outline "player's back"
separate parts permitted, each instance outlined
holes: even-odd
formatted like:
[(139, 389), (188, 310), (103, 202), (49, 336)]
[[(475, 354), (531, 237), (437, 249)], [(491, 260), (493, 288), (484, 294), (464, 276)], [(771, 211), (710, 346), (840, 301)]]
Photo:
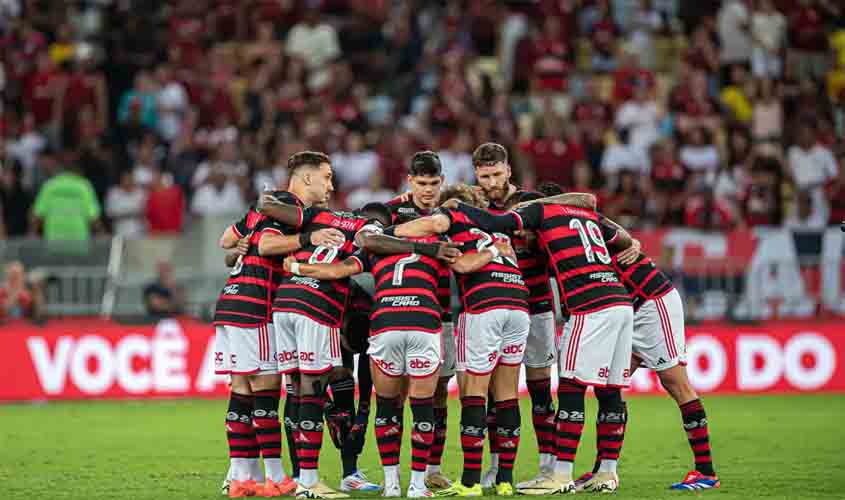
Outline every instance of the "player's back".
[(245, 255), (233, 267), (217, 301), (213, 324), (239, 326), (253, 326), (266, 323), (270, 319), (269, 309), (275, 287), (280, 283), (283, 270), (276, 260), (258, 255), (258, 242), (263, 231), (277, 231), (265, 223), (269, 220), (251, 207), (243, 218), (232, 226), (238, 237), (249, 237), (249, 247)]
[[(494, 309), (514, 309), (527, 311), (528, 291), (517, 263), (515, 259), (500, 256), (472, 273), (456, 273), (463, 307), (467, 312), (478, 313)], [(449, 236), (452, 241), (460, 246), (462, 253), (475, 253), (483, 251), (498, 240), (511, 240), (507, 235), (497, 233), (489, 234), (480, 229), (463, 213), (457, 210), (445, 210), (441, 212), (451, 218)]]
[[(366, 269), (373, 274), (375, 286), (374, 304), (371, 315), (371, 335), (376, 335), (385, 331), (408, 330), (436, 333), (440, 331), (442, 314), (441, 298), (439, 294), (440, 280), (446, 265), (438, 259), (413, 253), (384, 255), (368, 254)], [(432, 243), (439, 241), (439, 236), (425, 238), (409, 238), (413, 241)]]
[[(348, 279), (336, 280), (324, 280), (285, 273), (276, 291), (273, 306), (274, 311), (299, 313), (327, 326), (340, 327), (343, 317), (349, 292)], [(336, 212), (326, 209), (312, 207), (303, 211), (302, 232), (312, 232), (327, 228), (335, 228), (345, 235), (345, 242), (339, 247), (331, 247), (308, 244), (293, 254), (297, 261), (311, 263), (331, 263), (340, 261), (352, 255), (356, 248), (354, 243), (355, 235), (370, 223), (370, 219), (346, 212)]]
[(627, 289), (622, 284), (613, 267), (612, 260), (605, 237), (612, 238), (611, 232), (599, 224), (599, 216), (596, 212), (566, 205), (544, 204), (541, 224), (538, 230), (538, 235), (542, 243), (546, 248), (561, 290), (562, 300), (569, 313), (575, 314), (591, 312), (617, 305), (631, 305)]
[(674, 287), (670, 278), (654, 264), (651, 258), (641, 252), (637, 258), (632, 264), (626, 265), (619, 262), (616, 253), (612, 251), (613, 258), (612, 262), (613, 266), (632, 298), (635, 311), (646, 301), (658, 298), (670, 292)]

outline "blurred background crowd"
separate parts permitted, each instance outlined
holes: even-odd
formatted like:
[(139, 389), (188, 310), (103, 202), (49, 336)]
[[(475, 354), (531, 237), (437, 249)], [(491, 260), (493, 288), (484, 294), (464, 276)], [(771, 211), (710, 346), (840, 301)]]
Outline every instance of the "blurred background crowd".
[(837, 0), (450, 0), (0, 0), (0, 201), (3, 237), (40, 237), (54, 241), (85, 240), (97, 233), (131, 238), (180, 234), (202, 217), (240, 214), (265, 185), (285, 185), (285, 159), (296, 150), (315, 149), (331, 154), (336, 174), (334, 207), (355, 208), (367, 201), (385, 201), (404, 190), (406, 162), (415, 150), (439, 151), (448, 182), (473, 182), (470, 152), (479, 142), (497, 141), (509, 148), (517, 181), (529, 189), (544, 180), (599, 195), (602, 210), (632, 228), (687, 227), (708, 230), (778, 226), (819, 229), (845, 219), (845, 4)]
[[(40, 234), (49, 239), (80, 239), (96, 232), (133, 236), (180, 232), (194, 217), (242, 212), (265, 184), (284, 185), (286, 157), (306, 147), (331, 153), (336, 171), (335, 206), (356, 208), (366, 200), (386, 200), (403, 190), (405, 162), (416, 149), (427, 148), (440, 152), (449, 182), (474, 180), (469, 154), (476, 144), (492, 139), (509, 147), (518, 180), (529, 188), (543, 179), (600, 195), (604, 211), (635, 227), (682, 225), (706, 229), (779, 225), (824, 226), (845, 219), (845, 5), (835, 0), (514, 0), (510, 1), (264, 0), (0, 0), (0, 45), (2, 52), (0, 147), (3, 230), (6, 237)], [(63, 201), (71, 192), (78, 202), (72, 214)]]

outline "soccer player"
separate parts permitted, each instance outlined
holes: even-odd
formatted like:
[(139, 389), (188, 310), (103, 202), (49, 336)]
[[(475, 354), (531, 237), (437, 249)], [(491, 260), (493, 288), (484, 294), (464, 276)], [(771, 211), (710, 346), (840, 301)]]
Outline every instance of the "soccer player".
[[(615, 448), (620, 449), (624, 438), (624, 408), (620, 388), (629, 386), (633, 313), (630, 297), (613, 269), (608, 243), (624, 249), (631, 245), (630, 235), (622, 231), (611, 231), (599, 225), (599, 215), (593, 210), (562, 203), (540, 204), (535, 202), (501, 216), (463, 205), (453, 209), (486, 231), (509, 232), (528, 229), (534, 230), (549, 255), (561, 292), (563, 305), (570, 315), (562, 336), (558, 356), (560, 382), (558, 391), (559, 405), (556, 428), (557, 440), (557, 457), (554, 472), (520, 489), (522, 494), (539, 495), (574, 492), (575, 486), (572, 476), (574, 459), (584, 423), (584, 398), (587, 385), (594, 386), (602, 407), (610, 410), (599, 418), (610, 422), (609, 431), (615, 438)], [(613, 492), (618, 488), (617, 461), (609, 458), (602, 460), (599, 471), (592, 479), (587, 490)], [(451, 221), (442, 214), (413, 221), (415, 234), (448, 231)]]
[[(450, 487), (452, 483), (440, 470), (442, 455), (446, 446), (448, 414), (448, 384), (455, 372), (455, 342), (451, 302), (451, 288), (452, 274), (448, 267), (442, 267), (442, 273), (438, 279), (438, 294), (442, 311), (442, 359), (437, 387), (434, 398), (435, 432), (426, 473), (426, 485), (433, 489), (442, 489)], [(437, 154), (431, 151), (422, 151), (414, 154), (411, 160), (407, 180), (411, 191), (386, 203), (392, 214), (392, 224), (400, 224), (432, 213), (445, 198), (441, 196), (444, 179), (441, 162)], [(450, 196), (454, 193), (445, 193)]]
[[(273, 315), (279, 352), (278, 370), (283, 373), (300, 372), (298, 450), (300, 477), (296, 495), (314, 498), (343, 498), (348, 495), (334, 491), (319, 481), (317, 470), (323, 432), (322, 417), (329, 372), (342, 365), (339, 330), (342, 323), (349, 292), (348, 279), (323, 280), (286, 273), (276, 291), (273, 306)], [(271, 197), (263, 196), (260, 211), (274, 219), (280, 227), (289, 226), (308, 232), (327, 227), (338, 228), (346, 237), (341, 247), (308, 246), (295, 253), (295, 258), (310, 263), (328, 263), (349, 257), (362, 242), (381, 232), (382, 223), (366, 217), (314, 207), (304, 210), (300, 207), (281, 203)], [(291, 174), (309, 178), (312, 184), (331, 187), (331, 166), (326, 156), (301, 162)], [(406, 242), (393, 238), (385, 237), (404, 250)], [(438, 246), (441, 252), (448, 246)]]
[[(514, 257), (502, 255), (496, 242), (501, 240), (509, 245), (509, 238), (502, 234), (491, 235), (477, 227), (461, 212), (445, 209), (435, 215), (401, 224), (394, 229), (397, 237), (424, 237), (435, 233), (448, 234), (452, 241), (458, 243), (464, 254), (489, 253), (492, 257), (490, 262), (476, 271), (456, 269), (464, 312), (460, 316), (456, 330), (457, 368), (462, 401), (461, 438), (464, 455), (464, 468), (461, 481), (437, 493), (443, 496), (477, 496), (482, 494), (481, 479), (481, 462), (485, 430), (486, 398), (491, 387), (496, 402), (498, 437), (497, 441), (501, 449), (500, 464), (496, 480), (496, 492), (501, 495), (513, 494), (513, 466), (519, 442), (520, 420), (517, 396), (518, 375), (530, 323), (527, 304), (528, 293)], [(439, 231), (417, 230), (417, 222), (433, 218), (445, 221), (445, 226)]]
[[(641, 365), (655, 371), (662, 385), (679, 406), (683, 424), (694, 457), (695, 469), (688, 472), (682, 481), (671, 485), (671, 489), (691, 491), (721, 487), (713, 466), (709, 438), (708, 422), (702, 402), (687, 378), (686, 366), (683, 301), (667, 275), (660, 270), (648, 256), (640, 252), (639, 242), (635, 240), (633, 246), (624, 252), (634, 257), (630, 259), (612, 249), (613, 265), (633, 299), (634, 315), (631, 374)], [(600, 423), (597, 427), (597, 464), (609, 454), (613, 455), (614, 451), (607, 446), (612, 438), (604, 433)], [(586, 473), (576, 481), (577, 487), (586, 484), (597, 470), (592, 473)], [(602, 223), (617, 226), (611, 221), (604, 219)]]
[[(555, 460), (554, 437), (555, 411), (551, 391), (551, 367), (555, 359), (555, 320), (553, 310), (553, 297), (545, 251), (536, 244), (536, 235), (527, 230), (514, 236), (513, 241), (517, 256), (517, 263), (529, 291), (528, 301), (530, 320), (530, 325), (523, 362), (526, 368), (526, 381), (532, 402), (532, 418), (539, 451), (539, 466), (541, 473), (548, 473)], [(533, 194), (522, 191), (510, 181), (512, 174), (506, 149), (502, 145), (494, 143), (484, 143), (476, 148), (472, 156), (477, 182), (489, 202), (488, 210), (494, 213), (503, 213), (515, 203), (544, 197), (538, 193)], [(483, 474), (481, 484), (484, 489), (493, 486), (498, 472), (499, 452), (497, 441), (498, 434), (495, 424), (496, 408), (488, 403), (488, 433), (491, 455), (491, 468)]]
[[(234, 262), (229, 278), (217, 303), (214, 321), (216, 331), (215, 342), (215, 372), (231, 376), (231, 393), (226, 426), (230, 449), (230, 475), (233, 482), (223, 487), (231, 497), (250, 496), (256, 492), (269, 496), (277, 496), (291, 491), (296, 486), (283, 472), (281, 462), (281, 432), (278, 416), (281, 379), (275, 368), (275, 337), (270, 319), (270, 296), (281, 275), (281, 270), (269, 259), (258, 254), (258, 241), (265, 232), (273, 232), (266, 217), (251, 208), (240, 221), (225, 230), (219, 245), (226, 249), (246, 244), (245, 254)], [(291, 251), (300, 246), (301, 234), (279, 234), (284, 250)], [(332, 244), (340, 234), (334, 229), (307, 236), (313, 241)], [(257, 458), (259, 449), (266, 469), (266, 481), (261, 486), (253, 483), (262, 477)], [(282, 191), (276, 195), (293, 203), (301, 203), (294, 193)]]

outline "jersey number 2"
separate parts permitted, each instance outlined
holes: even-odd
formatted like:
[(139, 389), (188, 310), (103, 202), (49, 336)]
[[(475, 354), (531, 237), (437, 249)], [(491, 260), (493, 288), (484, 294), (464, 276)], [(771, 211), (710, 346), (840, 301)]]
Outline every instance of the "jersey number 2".
[[(588, 263), (595, 263), (597, 258), (603, 264), (607, 265), (611, 263), (611, 258), (600, 229), (596, 223), (590, 220), (586, 221), (586, 225), (582, 221), (577, 219), (572, 219), (569, 225), (570, 229), (575, 229), (579, 234)], [(594, 245), (599, 247), (598, 252), (593, 249)]]

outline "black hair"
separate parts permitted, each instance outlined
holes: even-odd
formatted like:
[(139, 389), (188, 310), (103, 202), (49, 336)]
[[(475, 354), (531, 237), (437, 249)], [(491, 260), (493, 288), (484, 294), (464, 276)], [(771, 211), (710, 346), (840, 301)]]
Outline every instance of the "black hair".
[(538, 185), (537, 190), (544, 196), (555, 196), (564, 193), (564, 189), (558, 184), (554, 182), (549, 181), (545, 181)]
[(435, 152), (427, 150), (415, 153), (411, 160), (409, 170), (409, 175), (414, 176), (438, 176), (442, 175), (442, 167), (441, 162), (438, 156)]
[(358, 215), (366, 216), (377, 219), (380, 222), (386, 227), (391, 225), (392, 218), (392, 214), (388, 206), (383, 203), (373, 202), (366, 204), (357, 211)]

